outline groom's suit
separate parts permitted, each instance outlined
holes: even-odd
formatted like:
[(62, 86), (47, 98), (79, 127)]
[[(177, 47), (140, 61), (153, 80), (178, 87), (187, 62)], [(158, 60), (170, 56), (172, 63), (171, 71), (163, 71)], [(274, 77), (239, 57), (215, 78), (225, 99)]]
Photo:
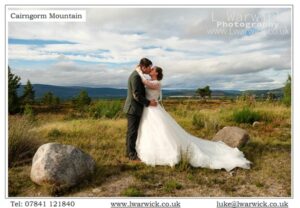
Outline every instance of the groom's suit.
[(127, 136), (126, 140), (127, 154), (131, 160), (136, 158), (136, 151), (135, 146), (137, 138), (138, 130), (140, 121), (144, 106), (148, 107), (150, 103), (150, 101), (146, 99), (145, 94), (145, 88), (140, 77), (138, 73), (134, 70), (130, 76), (128, 80), (128, 87), (127, 96), (124, 108), (124, 111), (127, 115), (128, 124), (127, 129)]

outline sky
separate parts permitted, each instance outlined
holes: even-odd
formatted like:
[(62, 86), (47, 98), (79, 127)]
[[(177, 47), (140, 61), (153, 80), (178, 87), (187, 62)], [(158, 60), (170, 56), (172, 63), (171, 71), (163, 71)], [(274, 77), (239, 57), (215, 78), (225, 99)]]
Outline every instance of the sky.
[(34, 84), (46, 84), (64, 86), (106, 87), (127, 88), (127, 79), (141, 58), (146, 57), (152, 60), (153, 64), (159, 66), (163, 69), (164, 77), (162, 84), (165, 89), (179, 88), (192, 89), (208, 86), (212, 89), (241, 90), (249, 90), (272, 89), (283, 87), (288, 75), (292, 73), (291, 36), (291, 10), (287, 8), (146, 8), (86, 8), (86, 22), (62, 22), (58, 23), (42, 22), (8, 22), (8, 63), (13, 73), (21, 77), (22, 85), (29, 80)]

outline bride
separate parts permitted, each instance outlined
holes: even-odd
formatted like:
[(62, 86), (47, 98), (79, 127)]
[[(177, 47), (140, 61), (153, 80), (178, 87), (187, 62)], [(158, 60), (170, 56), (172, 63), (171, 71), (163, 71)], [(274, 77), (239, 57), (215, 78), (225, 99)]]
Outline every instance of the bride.
[[(188, 133), (159, 105), (156, 107), (151, 107), (144, 108), (138, 132), (138, 137), (136, 143), (136, 149), (139, 159), (148, 165), (168, 165), (172, 167), (179, 162), (185, 156), (193, 167), (203, 167), (213, 169), (219, 169), (223, 168), (229, 171), (237, 167), (249, 169), (251, 162), (246, 159), (243, 153), (236, 148), (229, 147), (229, 146), (222, 142), (217, 142), (206, 140), (193, 136)], [(159, 67), (154, 67), (150, 73), (151, 80), (147, 80), (139, 67), (135, 70), (139, 73), (146, 88), (146, 96), (148, 100), (161, 98), (161, 81), (163, 77), (162, 69)]]

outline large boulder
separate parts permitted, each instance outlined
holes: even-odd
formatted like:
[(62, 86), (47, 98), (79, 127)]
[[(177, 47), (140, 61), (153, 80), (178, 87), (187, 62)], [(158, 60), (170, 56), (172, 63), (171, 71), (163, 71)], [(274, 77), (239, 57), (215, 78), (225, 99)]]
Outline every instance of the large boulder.
[(95, 162), (92, 157), (85, 153), (79, 149), (70, 145), (65, 145), (54, 143), (48, 143), (39, 147), (33, 158), (33, 160), (30, 177), (32, 181), (40, 185), (51, 185), (55, 187), (64, 188), (68, 188), (77, 184), (82, 180), (86, 178), (91, 175), (94, 171), (95, 167)]
[(246, 130), (236, 127), (232, 127), (228, 126), (226, 127), (225, 127), (219, 131), (217, 133), (213, 138), (212, 140), (215, 141), (222, 141), (228, 145), (232, 147), (237, 147), (239, 148), (243, 146), (247, 143), (250, 138), (249, 135)]

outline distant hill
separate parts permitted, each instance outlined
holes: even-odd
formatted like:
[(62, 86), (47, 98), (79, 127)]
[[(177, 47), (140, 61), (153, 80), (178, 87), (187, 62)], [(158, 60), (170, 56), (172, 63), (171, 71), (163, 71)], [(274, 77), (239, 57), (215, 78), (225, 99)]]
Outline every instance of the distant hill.
[(234, 97), (242, 94), (244, 92), (237, 90), (212, 90), (212, 96), (215, 97), (221, 97), (223, 96)]
[[(93, 88), (89, 87), (69, 86), (57, 86), (53, 85), (33, 84), (33, 86), (35, 93), (37, 99), (41, 98), (45, 93), (50, 91), (56, 96), (60, 97), (62, 99), (69, 99), (79, 94), (80, 90), (86, 90), (91, 98), (125, 98), (127, 94), (127, 89), (109, 88)], [(269, 92), (271, 92), (278, 97), (283, 97), (283, 87), (278, 89), (270, 90), (250, 90), (246, 91), (232, 90), (212, 90), (212, 97), (235, 97), (240, 95), (243, 93), (247, 93), (254, 94), (259, 97), (261, 97)], [(189, 89), (174, 89), (170, 90), (163, 90), (163, 97), (178, 96), (195, 96), (195, 90)], [(18, 91), (19, 96), (23, 93), (24, 85), (21, 85)]]
[[(127, 89), (107, 88), (92, 88), (88, 87), (68, 86), (61, 86), (49, 85), (37, 84), (33, 84), (33, 89), (35, 90), (35, 94), (36, 98), (41, 98), (45, 93), (50, 91), (51, 92), (56, 96), (60, 97), (62, 99), (69, 99), (77, 95), (78, 95), (81, 90), (86, 90), (91, 98), (118, 98), (125, 97), (127, 93)], [(24, 85), (21, 85), (19, 89), (18, 90), (18, 94), (21, 95), (23, 91)]]
[(262, 97), (265, 96), (269, 93), (273, 93), (275, 96), (280, 98), (283, 97), (284, 88), (277, 88), (279, 89), (267, 90), (248, 90), (244, 92), (250, 94), (254, 94), (258, 97)]

